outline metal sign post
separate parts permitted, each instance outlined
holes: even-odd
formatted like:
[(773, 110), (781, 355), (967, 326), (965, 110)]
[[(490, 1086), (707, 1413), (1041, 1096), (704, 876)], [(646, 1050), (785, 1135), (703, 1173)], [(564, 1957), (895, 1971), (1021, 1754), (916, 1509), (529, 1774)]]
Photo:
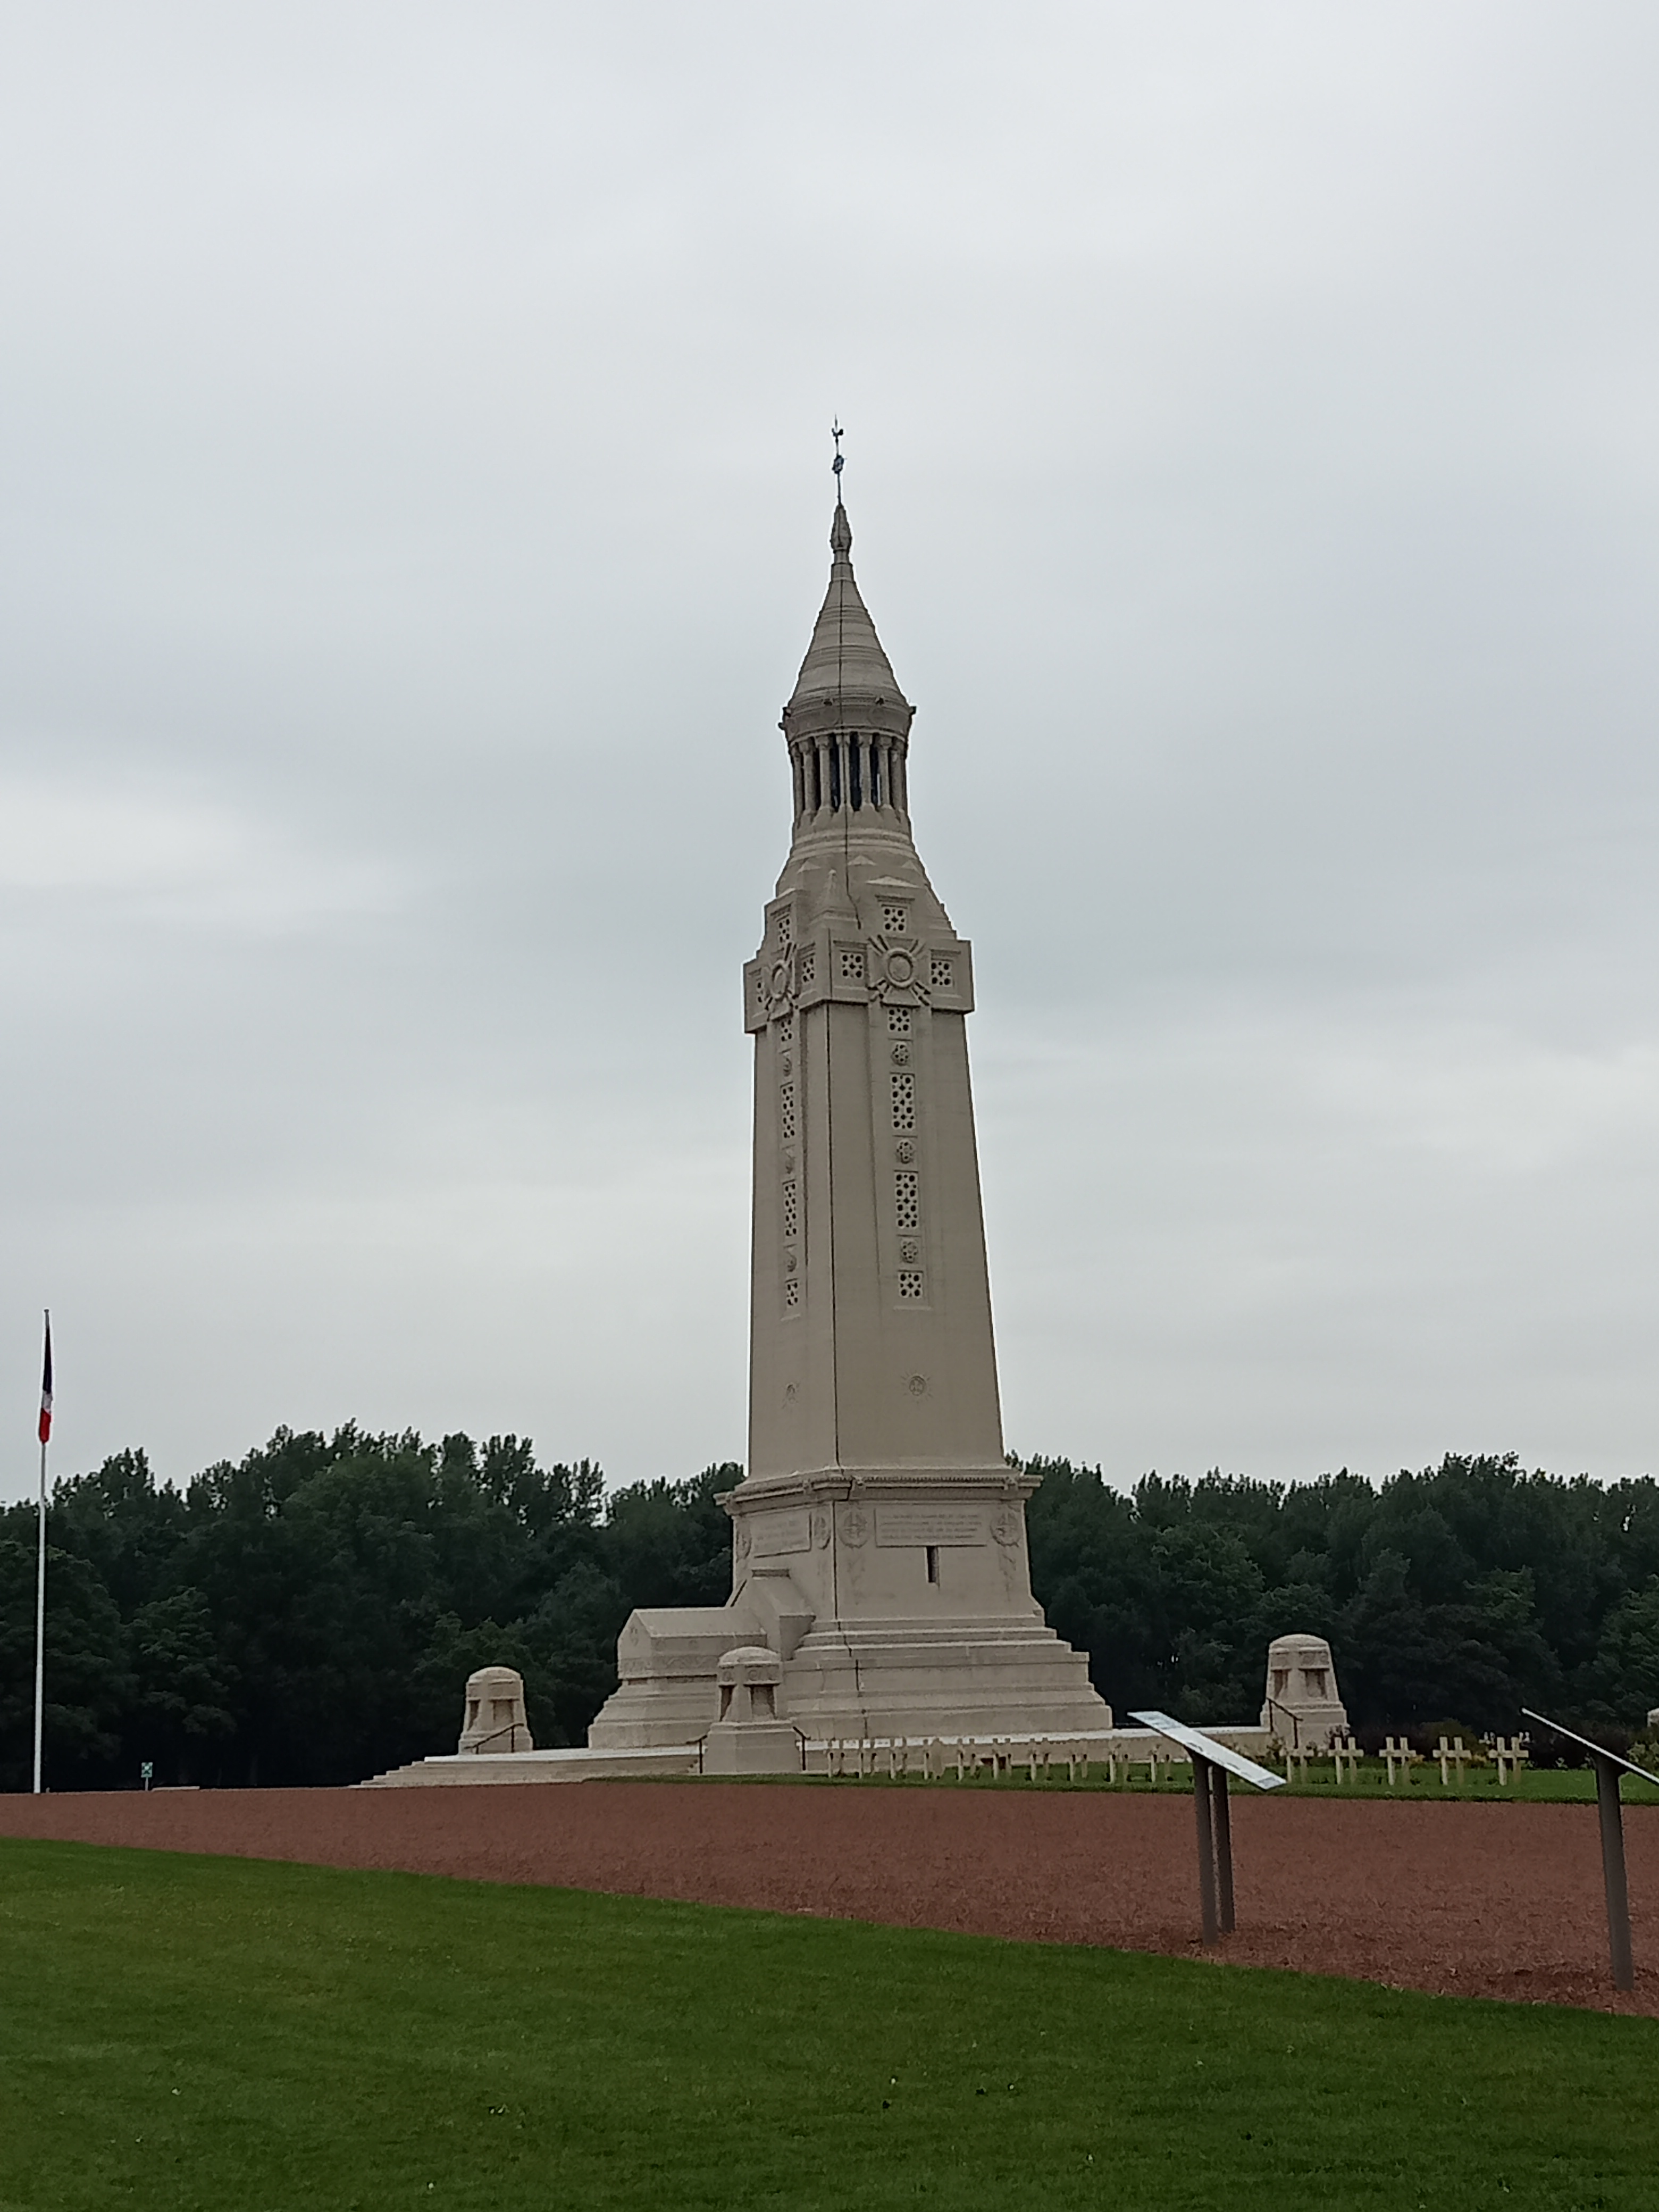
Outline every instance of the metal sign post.
[(1599, 1818), (1609, 1933), (1610, 1963), (1614, 1989), (1624, 1990), (1633, 1989), (1634, 1976), (1619, 1771), (1605, 1757), (1595, 1761)]
[(1220, 1933), (1231, 1933), (1235, 1926), (1234, 1893), (1231, 1848), (1228, 1771), (1214, 1762), (1206, 1760), (1201, 1765), (1207, 1768), (1212, 1796), (1212, 1818), (1217, 1859), (1218, 1906)]
[(1263, 1791), (1285, 1786), (1285, 1780), (1210, 1736), (1156, 1711), (1133, 1712), (1129, 1717), (1185, 1749), (1192, 1759), (1197, 1835), (1201, 1936), (1206, 1947), (1235, 1927), (1234, 1894), (1228, 1777), (1233, 1774)]
[(1196, 1820), (1201, 1940), (1207, 1946), (1217, 1942), (1218, 1927), (1217, 1869), (1211, 1770), (1207, 1760), (1195, 1755), (1192, 1761)]
[(1595, 1765), (1613, 1984), (1617, 1990), (1633, 1989), (1634, 1973), (1622, 1824), (1620, 1778), (1626, 1771), (1659, 1787), (1659, 1775), (1622, 1758), (1540, 1713), (1523, 1708), (1523, 1714), (1590, 1753)]

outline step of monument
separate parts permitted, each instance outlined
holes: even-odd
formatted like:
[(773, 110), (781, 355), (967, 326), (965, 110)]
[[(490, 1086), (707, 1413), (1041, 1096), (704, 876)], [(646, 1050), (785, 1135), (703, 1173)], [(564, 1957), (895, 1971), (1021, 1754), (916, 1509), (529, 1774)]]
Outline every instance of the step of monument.
[(828, 1643), (855, 1644), (898, 1643), (946, 1645), (992, 1644), (1067, 1650), (1054, 1631), (1040, 1622), (1009, 1620), (1006, 1618), (936, 1620), (902, 1618), (847, 1621), (818, 1620), (797, 1650)]
[(360, 1789), (546, 1784), (606, 1778), (644, 1778), (657, 1775), (696, 1773), (700, 1761), (697, 1745), (683, 1743), (672, 1746), (638, 1746), (616, 1749), (571, 1747), (541, 1751), (496, 1753), (436, 1754), (352, 1785)]

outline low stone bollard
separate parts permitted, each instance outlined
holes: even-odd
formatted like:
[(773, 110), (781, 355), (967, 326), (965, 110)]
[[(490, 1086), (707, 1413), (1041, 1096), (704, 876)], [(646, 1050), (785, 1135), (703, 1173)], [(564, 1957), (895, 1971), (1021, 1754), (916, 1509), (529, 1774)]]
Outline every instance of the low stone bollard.
[(719, 1717), (704, 1737), (701, 1771), (711, 1775), (743, 1775), (799, 1771), (802, 1765), (801, 1739), (782, 1712), (782, 1662), (767, 1646), (738, 1646), (721, 1656), (715, 1672), (720, 1700)]
[(490, 1666), (477, 1670), (469, 1677), (465, 1686), (464, 1720), (457, 1747), (459, 1754), (521, 1753), (534, 1750), (533, 1740), (527, 1726), (523, 1680), (520, 1672), (504, 1666)]

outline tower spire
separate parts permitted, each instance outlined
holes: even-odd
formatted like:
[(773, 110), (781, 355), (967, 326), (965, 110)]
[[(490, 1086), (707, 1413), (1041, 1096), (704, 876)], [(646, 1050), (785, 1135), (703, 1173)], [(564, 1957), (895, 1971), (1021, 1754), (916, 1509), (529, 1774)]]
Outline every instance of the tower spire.
[(796, 683), (780, 723), (793, 759), (797, 834), (813, 821), (870, 810), (891, 820), (906, 818), (906, 757), (914, 708), (903, 696), (858, 586), (851, 559), (852, 532), (845, 506), (837, 496), (830, 538), (832, 558), (828, 587)]
[(828, 587), (785, 714), (785, 730), (790, 732), (793, 720), (808, 714), (818, 727), (883, 726), (906, 736), (914, 711), (905, 699), (858, 586), (851, 558), (852, 531), (845, 506), (837, 499), (829, 541), (832, 556)]

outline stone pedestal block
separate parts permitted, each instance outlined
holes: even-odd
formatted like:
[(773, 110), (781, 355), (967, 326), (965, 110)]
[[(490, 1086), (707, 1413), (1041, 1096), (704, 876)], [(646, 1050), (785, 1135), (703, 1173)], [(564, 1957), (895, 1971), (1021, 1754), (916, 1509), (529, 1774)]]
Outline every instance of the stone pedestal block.
[(499, 1666), (481, 1668), (470, 1676), (466, 1684), (464, 1724), (457, 1746), (458, 1754), (530, 1753), (535, 1747), (527, 1724), (522, 1676), (514, 1669)]
[(783, 1663), (775, 1653), (763, 1645), (739, 1646), (723, 1654), (715, 1668), (720, 1716), (709, 1729), (703, 1746), (704, 1774), (757, 1774), (800, 1771), (803, 1764), (800, 1741), (796, 1730), (780, 1717)]
[(1324, 1638), (1300, 1632), (1275, 1638), (1268, 1646), (1267, 1689), (1260, 1724), (1288, 1749), (1326, 1750), (1334, 1737), (1347, 1735), (1348, 1715), (1339, 1697), (1331, 1646)]

